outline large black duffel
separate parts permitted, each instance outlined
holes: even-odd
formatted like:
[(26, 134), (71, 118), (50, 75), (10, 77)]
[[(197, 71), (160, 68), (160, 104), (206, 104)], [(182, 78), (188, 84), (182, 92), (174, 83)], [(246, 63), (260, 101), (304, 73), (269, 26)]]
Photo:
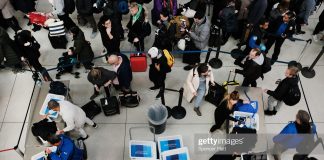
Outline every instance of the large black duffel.
[(82, 108), (82, 109), (86, 114), (86, 115), (89, 119), (93, 119), (94, 117), (100, 113), (101, 113), (101, 108), (97, 103), (96, 104), (94, 100), (92, 100), (86, 104), (80, 108)]

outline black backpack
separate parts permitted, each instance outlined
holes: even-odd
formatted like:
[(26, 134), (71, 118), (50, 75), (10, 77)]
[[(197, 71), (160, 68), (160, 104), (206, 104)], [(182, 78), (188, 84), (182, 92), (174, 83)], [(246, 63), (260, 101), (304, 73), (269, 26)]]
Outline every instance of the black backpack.
[(262, 65), (262, 72), (263, 74), (269, 72), (271, 69), (271, 59), (267, 57), (265, 56), (267, 55), (263, 55), (264, 57), (264, 61)]
[(65, 84), (59, 81), (52, 81), (50, 84), (50, 88), (49, 93), (60, 95), (61, 95), (65, 96), (68, 90), (68, 89), (65, 85)]
[(54, 122), (48, 122), (48, 119), (44, 119), (40, 121), (36, 123), (35, 122), (31, 128), (32, 134), (35, 136), (40, 136), (43, 140), (47, 141), (49, 136), (52, 134), (55, 134), (57, 130), (56, 123)]
[(74, 0), (64, 0), (64, 6), (63, 10), (65, 13), (72, 14), (75, 10), (75, 5), (76, 7), (75, 2)]
[(286, 105), (290, 106), (293, 106), (297, 104), (300, 100), (301, 98), (301, 94), (300, 90), (298, 86), (298, 84), (297, 84), (293, 86), (289, 89), (288, 93), (286, 93), (284, 99), (283, 97), (283, 101)]

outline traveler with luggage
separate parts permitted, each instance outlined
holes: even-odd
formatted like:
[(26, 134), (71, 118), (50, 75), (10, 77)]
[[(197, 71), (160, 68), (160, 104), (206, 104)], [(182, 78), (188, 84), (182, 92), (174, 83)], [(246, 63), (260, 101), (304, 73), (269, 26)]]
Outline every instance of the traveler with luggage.
[(146, 14), (145, 15), (145, 11), (144, 7), (136, 2), (131, 2), (130, 5), (130, 12), (131, 14), (130, 19), (127, 25), (127, 27), (129, 30), (128, 37), (128, 41), (133, 44), (136, 48), (137, 51), (144, 51), (144, 39), (145, 37), (150, 35), (151, 31), (151, 27), (148, 21), (148, 18)]
[(262, 67), (265, 58), (261, 52), (260, 49), (256, 48), (253, 48), (250, 52), (245, 61), (242, 67), (244, 68), (242, 69), (235, 69), (235, 73), (242, 74), (244, 78), (243, 83), (242, 81), (242, 86), (246, 86), (247, 87), (251, 85), (251, 87), (255, 87), (257, 86), (257, 82), (256, 81), (259, 77), (263, 76)]
[(108, 56), (110, 53), (119, 52), (120, 52), (120, 38), (122, 33), (120, 32), (112, 20), (111, 17), (104, 15), (100, 18), (98, 25), (98, 28), (100, 33), (102, 42), (104, 46), (106, 49)]
[(173, 44), (175, 43), (176, 29), (177, 26), (176, 25), (173, 20), (170, 20), (169, 13), (166, 9), (163, 9), (161, 13), (160, 14), (160, 19), (158, 22), (158, 28), (155, 32), (155, 38), (153, 46), (156, 47), (161, 50), (166, 49), (169, 51), (172, 51)]
[[(57, 15), (58, 18), (64, 22), (64, 26), (65, 26), (67, 30), (69, 30), (73, 27), (76, 27), (76, 25), (73, 21), (69, 16), (69, 14), (72, 14), (75, 9), (75, 4), (73, 0), (49, 0), (49, 1), (52, 5), (53, 11), (48, 14), (52, 16), (54, 15), (52, 14)], [(66, 2), (73, 2), (67, 4)]]
[[(58, 73), (56, 75), (56, 79), (60, 79), (60, 76), (65, 73), (69, 73), (74, 74), (72, 73), (74, 64), (76, 64), (77, 60), (77, 56), (74, 51), (74, 48), (72, 47), (70, 47), (66, 53), (65, 51), (59, 59), (58, 58), (59, 62), (57, 65), (57, 69)], [(78, 78), (78, 74), (76, 71), (75, 76), (77, 78)]]
[(285, 71), (285, 77), (283, 80), (279, 80), (275, 83), (279, 83), (277, 87), (274, 91), (266, 89), (263, 91), (269, 95), (268, 100), (268, 105), (265, 109), (265, 115), (275, 115), (278, 110), (282, 104), (283, 101), (299, 101), (300, 99), (291, 99), (291, 97), (289, 97), (290, 91), (292, 89), (296, 87), (298, 88), (298, 80), (299, 82), (297, 75), (301, 67), (300, 63), (299, 63), (295, 61), (294, 62), (290, 62), (290, 63)]
[(62, 134), (66, 132), (68, 132), (72, 130), (76, 130), (79, 131), (81, 137), (78, 139), (84, 140), (88, 138), (89, 137), (86, 133), (83, 128), (84, 124), (86, 124), (90, 125), (95, 128), (97, 128), (97, 124), (95, 123), (87, 117), (86, 116), (85, 112), (78, 106), (77, 106), (66, 100), (58, 101), (51, 99), (48, 103), (48, 109), (58, 112), (60, 116), (61, 115), (63, 120), (66, 124), (66, 126), (64, 129), (60, 130), (57, 131), (57, 134)]
[(87, 77), (89, 82), (93, 84), (94, 86), (94, 94), (89, 98), (92, 100), (98, 96), (99, 95), (100, 87), (102, 87), (103, 85), (106, 95), (106, 97), (110, 97), (110, 93), (109, 88), (111, 83), (112, 84), (114, 79), (117, 77), (116, 73), (114, 72), (101, 67), (95, 67), (89, 72)]
[(316, 128), (315, 124), (311, 123), (310, 120), (310, 116), (307, 111), (303, 110), (299, 110), (296, 115), (296, 120), (292, 122), (292, 121), (287, 124), (282, 130), (279, 134), (274, 137), (273, 138), (274, 146), (272, 149), (272, 153), (274, 157), (275, 160), (280, 160), (281, 158), (281, 154), (286, 151), (286, 150), (295, 148), (298, 153), (299, 153), (299, 157), (305, 157), (298, 160), (302, 160), (307, 157), (307, 156), (311, 151), (313, 147), (314, 143), (314, 136), (316, 133)]
[(152, 90), (161, 89), (156, 97), (156, 98), (160, 98), (163, 90), (164, 90), (165, 86), (165, 82), (166, 76), (167, 73), (171, 72), (171, 68), (168, 64), (168, 61), (163, 52), (163, 51), (155, 47), (153, 47), (148, 50), (148, 54), (150, 57), (152, 61), (149, 71), (149, 78), (154, 84), (154, 86), (149, 88)]
[(191, 70), (190, 70), (185, 83), (184, 86), (184, 96), (188, 102), (192, 102), (193, 98), (195, 98), (194, 109), (198, 116), (202, 115), (199, 109), (201, 105), (204, 96), (207, 95), (210, 83), (214, 86), (215, 86), (213, 74), (212, 69), (209, 65), (202, 63), (204, 64), (200, 64), (196, 67), (195, 67)]
[(93, 64), (92, 61), (94, 57), (94, 54), (91, 47), (91, 43), (85, 39), (83, 31), (79, 28), (78, 27), (74, 27), (70, 29), (73, 36), (74, 44), (74, 49), (75, 55), (76, 53), (78, 57), (78, 61), (83, 64), (86, 70), (88, 70), (92, 69)]
[(271, 59), (271, 63), (274, 64), (278, 59), (278, 55), (279, 57), (281, 47), (285, 40), (286, 39), (292, 37), (293, 33), (294, 35), (295, 29), (293, 19), (295, 15), (294, 14), (293, 12), (288, 12), (281, 16), (277, 19), (271, 23), (269, 25), (268, 32), (268, 36), (266, 37), (267, 41), (265, 45), (266, 47), (266, 54), (270, 50), (273, 44), (275, 44), (274, 49), (274, 51)]
[[(132, 72), (130, 64), (130, 62), (127, 56), (123, 54), (115, 52), (115, 53), (110, 54), (110, 55), (108, 58), (108, 63), (113, 66), (115, 73), (116, 71), (117, 77), (113, 83), (116, 89), (121, 89), (121, 91), (125, 93), (129, 93), (131, 90)], [(116, 85), (117, 84), (119, 85)]]
[(47, 148), (46, 147), (45, 152), (51, 160), (83, 160), (84, 158), (83, 159), (84, 150), (79, 149), (76, 145), (75, 145), (73, 140), (67, 136), (63, 134), (59, 134), (61, 135), (51, 135), (48, 139), (49, 144), (57, 147), (57, 149), (54, 153), (51, 149), (52, 148)]
[[(187, 34), (190, 36), (191, 42), (192, 40), (194, 44), (192, 50), (203, 50), (208, 44), (209, 37), (210, 31), (210, 26), (208, 18), (205, 16), (204, 12), (196, 12), (196, 13), (194, 16), (194, 23), (191, 27), (190, 31), (188, 30), (186, 30)], [(185, 69), (183, 70), (189, 70), (193, 68), (196, 64), (200, 63), (200, 56), (201, 52), (197, 53), (183, 54), (183, 62), (189, 64), (183, 68)]]
[(94, 39), (96, 37), (97, 33), (97, 27), (93, 14), (93, 1), (91, 0), (76, 0), (76, 7), (78, 14), (78, 18), (81, 23), (79, 24), (81, 25), (85, 25), (87, 21), (91, 26), (92, 28), (92, 33), (90, 37), (92, 39)]
[(244, 101), (240, 99), (240, 95), (239, 95), (238, 91), (234, 91), (227, 95), (226, 95), (217, 108), (216, 108), (214, 113), (215, 125), (213, 125), (210, 129), (210, 131), (211, 133), (218, 129), (220, 129), (226, 119), (234, 121), (238, 121), (234, 117), (230, 116), (234, 111), (235, 106), (238, 102), (243, 103), (249, 103), (248, 101)]

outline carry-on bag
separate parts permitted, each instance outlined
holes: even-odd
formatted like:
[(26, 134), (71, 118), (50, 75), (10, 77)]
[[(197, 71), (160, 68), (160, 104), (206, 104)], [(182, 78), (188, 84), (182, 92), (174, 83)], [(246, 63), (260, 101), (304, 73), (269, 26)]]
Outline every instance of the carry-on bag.
[(66, 49), (67, 43), (68, 42), (65, 35), (59, 36), (50, 36), (50, 32), (48, 35), (49, 40), (51, 44), (54, 49)]
[(133, 72), (145, 72), (147, 69), (147, 58), (145, 53), (133, 53), (131, 54), (130, 55), (130, 60), (131, 68)]
[(223, 82), (223, 86), (227, 91), (228, 86), (239, 86), (239, 82), (238, 82), (234, 79), (236, 79), (236, 73), (234, 73), (234, 75), (233, 80), (230, 80), (231, 74), (233, 71), (230, 71), (229, 74), (227, 81)]
[(30, 12), (27, 14), (27, 18), (28, 17), (31, 24), (35, 24), (37, 25), (44, 26), (46, 21), (46, 19), (47, 21), (49, 17), (44, 13), (38, 12)]
[(226, 94), (226, 89), (222, 86), (215, 82), (214, 81), (215, 86), (212, 86), (210, 82), (209, 87), (208, 93), (205, 97), (205, 99), (206, 101), (211, 103), (215, 105), (217, 107), (222, 100), (223, 100), (224, 96), (225, 92)]
[(100, 99), (102, 109), (106, 117), (107, 116), (111, 116), (116, 114), (120, 114), (120, 107), (119, 109), (120, 104), (116, 96), (110, 96), (112, 97), (108, 97)]
[(93, 119), (94, 117), (100, 113), (101, 113), (101, 107), (93, 100), (92, 100), (86, 104), (80, 108), (82, 108), (82, 109), (86, 114), (86, 115), (89, 119)]
[(133, 108), (138, 106), (140, 102), (140, 97), (136, 91), (132, 91), (129, 93), (119, 93), (119, 97), (118, 95), (121, 105), (129, 108)]

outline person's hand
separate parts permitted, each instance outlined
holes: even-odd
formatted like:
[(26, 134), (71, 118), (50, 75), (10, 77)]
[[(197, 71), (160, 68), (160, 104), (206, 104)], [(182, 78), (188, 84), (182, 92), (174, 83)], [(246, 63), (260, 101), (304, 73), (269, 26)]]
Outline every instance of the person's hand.
[(266, 93), (267, 93), (268, 89), (263, 89), (263, 92)]
[(161, 24), (161, 20), (159, 20), (158, 19), (157, 24)]
[(49, 115), (47, 113), (46, 115), (42, 115), (40, 116), (44, 119), (48, 118)]
[(109, 27), (110, 28), (106, 28), (106, 32), (109, 33), (111, 33), (111, 28)]
[(45, 152), (47, 154), (49, 154), (53, 151), (51, 149), (47, 148), (46, 147)]
[(25, 44), (24, 42), (24, 46), (30, 46), (32, 44), (30, 42), (26, 42)]
[(286, 38), (286, 34), (282, 34), (281, 36), (282, 38)]
[(194, 96), (197, 96), (197, 92), (195, 90), (193, 93)]
[(160, 64), (155, 64), (155, 68), (159, 71), (160, 71)]
[(64, 131), (63, 130), (59, 130), (55, 132), (57, 133), (55, 134), (59, 135), (64, 133)]
[(215, 83), (213, 82), (210, 83), (212, 84), (210, 85), (215, 86)]
[(106, 87), (107, 87), (113, 82), (110, 80), (103, 85)]
[(134, 43), (139, 42), (139, 40), (136, 36), (136, 39), (135, 37), (133, 41)]
[(93, 6), (94, 8), (98, 8), (97, 5), (97, 3), (94, 3)]
[(185, 32), (187, 30), (184, 28), (180, 28), (180, 32)]
[(23, 57), (21, 57), (21, 61), (25, 62), (23, 61), (27, 60)]
[(98, 93), (100, 90), (98, 86), (96, 85), (94, 85), (95, 88)]

